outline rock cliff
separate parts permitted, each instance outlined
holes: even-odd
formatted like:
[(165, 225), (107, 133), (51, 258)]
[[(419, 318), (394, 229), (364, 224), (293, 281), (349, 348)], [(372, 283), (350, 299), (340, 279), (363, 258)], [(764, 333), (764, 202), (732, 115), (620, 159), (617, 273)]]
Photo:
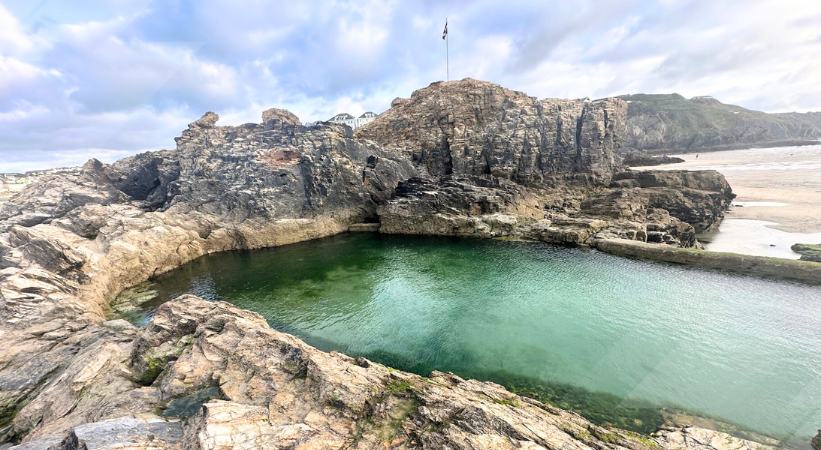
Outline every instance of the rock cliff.
[(659, 172), (632, 172), (624, 168), (617, 151), (626, 127), (626, 103), (615, 98), (591, 102), (580, 100), (540, 100), (488, 83), (469, 79), (457, 82), (437, 83), (413, 93), (409, 99), (396, 99), (392, 108), (372, 122), (356, 130), (355, 136), (406, 156), (415, 165), (420, 177), (401, 182), (393, 198), (378, 208), (382, 232), (395, 233), (523, 237), (564, 244), (585, 245), (594, 237), (615, 237), (696, 247), (695, 233), (717, 226), (734, 195), (722, 175), (712, 172), (667, 173)]
[(733, 193), (719, 173), (626, 172), (614, 152), (624, 128), (624, 102), (541, 101), (486, 83), (469, 80), (433, 85), (402, 101), (354, 136), (348, 127), (331, 124), (303, 127), (292, 113), (276, 109), (264, 111), (261, 123), (231, 127), (217, 126), (218, 116), (209, 112), (182, 132), (175, 149), (144, 153), (109, 165), (91, 160), (78, 172), (44, 176), (0, 208), (0, 442), (20, 443), (19, 448), (113, 448), (125, 442), (133, 448), (632, 448), (759, 448), (756, 444), (705, 430), (663, 430), (653, 438), (599, 427), (574, 414), (509, 393), (497, 385), (436, 373), (426, 378), (394, 371), (369, 361), (319, 351), (290, 336), (271, 330), (258, 315), (188, 296), (167, 303), (143, 330), (120, 320), (105, 320), (111, 298), (123, 289), (210, 252), (281, 245), (343, 232), (357, 222), (378, 222), (382, 232), (522, 237), (581, 246), (609, 235), (682, 246), (697, 245), (694, 232), (716, 224)]
[(629, 102), (624, 150), (634, 149), (639, 150), (680, 151), (717, 150), (761, 146), (797, 145), (817, 142), (821, 137), (821, 112), (807, 113), (783, 113), (771, 114), (722, 103), (711, 97), (696, 97), (687, 99), (678, 94), (637, 94), (618, 97)]
[(526, 185), (534, 185), (578, 179), (606, 183), (621, 166), (614, 151), (623, 134), (626, 103), (617, 99), (608, 99), (592, 102), (580, 100), (538, 99), (486, 82), (467, 79), (459, 82), (436, 83), (414, 92), (410, 99), (396, 99), (391, 108), (376, 120), (356, 131), (356, 136), (404, 153), (430, 176), (479, 176), (488, 175)]

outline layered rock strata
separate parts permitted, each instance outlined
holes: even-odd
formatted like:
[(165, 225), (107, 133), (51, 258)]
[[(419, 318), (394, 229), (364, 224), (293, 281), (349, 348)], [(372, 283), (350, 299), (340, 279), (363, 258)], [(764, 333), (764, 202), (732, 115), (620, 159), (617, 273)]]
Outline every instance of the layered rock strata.
[[(716, 225), (732, 193), (719, 173), (626, 172), (614, 152), (623, 126), (624, 102), (541, 101), (483, 82), (466, 80), (434, 85), (420, 91), (353, 135), (346, 126), (326, 124), (306, 128), (287, 110), (264, 111), (262, 123), (229, 127), (217, 126), (217, 115), (209, 112), (178, 136), (176, 149), (141, 154), (109, 165), (92, 160), (76, 173), (44, 176), (0, 209), (0, 442), (22, 443), (20, 448), (110, 448), (126, 441), (134, 448), (560, 448), (603, 448), (692, 447), (683, 430), (666, 430), (653, 439), (595, 426), (579, 416), (508, 393), (499, 386), (436, 373), (426, 378), (394, 371), (368, 361), (319, 351), (292, 337), (271, 330), (258, 315), (188, 296), (167, 303), (143, 330), (120, 320), (105, 320), (109, 302), (120, 290), (210, 252), (280, 245), (344, 232), (354, 223), (378, 223), (383, 232), (519, 237), (578, 245), (613, 236), (685, 246), (697, 245), (693, 232)], [(755, 447), (718, 433), (736, 448)]]
[(553, 99), (540, 100), (490, 83), (467, 79), (460, 82), (437, 83), (413, 93), (410, 99), (395, 99), (391, 108), (377, 119), (356, 131), (356, 137), (372, 140), (385, 147), (406, 154), (427, 176), (490, 176), (528, 186), (539, 186), (572, 180), (606, 184), (621, 164), (614, 151), (623, 135), (627, 103), (617, 99), (608, 99), (595, 102)]
[(482, 81), (466, 80), (460, 82), (435, 84), (415, 92), (409, 99), (395, 99), (392, 108), (370, 124), (357, 129), (355, 136), (378, 144), (412, 160), (421, 176), (401, 183), (394, 197), (378, 209), (383, 232), (395, 233), (525, 237), (557, 243), (579, 245), (589, 244), (592, 238), (616, 237), (691, 247), (697, 245), (695, 233), (716, 227), (734, 195), (723, 176), (713, 171), (689, 172), (632, 172), (625, 169), (616, 151), (624, 135), (627, 103), (614, 98), (591, 102), (583, 100), (541, 100)]

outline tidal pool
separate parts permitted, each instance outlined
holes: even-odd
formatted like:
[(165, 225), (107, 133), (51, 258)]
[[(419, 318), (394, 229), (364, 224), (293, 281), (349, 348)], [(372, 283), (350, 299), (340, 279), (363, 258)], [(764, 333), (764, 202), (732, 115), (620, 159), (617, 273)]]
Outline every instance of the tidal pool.
[(125, 313), (135, 322), (146, 322), (155, 306), (182, 293), (193, 293), (209, 299), (221, 299), (264, 315), (275, 329), (293, 334), (322, 349), (335, 350), (423, 374), (435, 369), (497, 382), (516, 390), (579, 412), (595, 421), (650, 432), (661, 423), (662, 410), (684, 411), (713, 418), (781, 438), (809, 438), (821, 425), (821, 288), (621, 258), (589, 250), (561, 248), (544, 244), (484, 240), (348, 234), (330, 238), (265, 250), (221, 253), (204, 257), (138, 287), (114, 303), (120, 309), (136, 300), (142, 308)]

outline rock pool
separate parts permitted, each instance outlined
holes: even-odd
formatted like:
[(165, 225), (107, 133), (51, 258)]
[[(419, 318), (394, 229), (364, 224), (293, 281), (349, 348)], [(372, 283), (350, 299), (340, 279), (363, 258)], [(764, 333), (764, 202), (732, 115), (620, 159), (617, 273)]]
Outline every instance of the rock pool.
[(670, 411), (687, 411), (779, 437), (808, 437), (821, 426), (821, 288), (627, 259), (583, 249), (570, 249), (537, 243), (363, 234), (345, 235), (266, 250), (222, 253), (206, 256), (122, 294), (114, 307), (134, 321), (144, 322), (158, 304), (187, 291), (209, 299), (221, 299), (264, 315), (274, 328), (296, 335), (317, 347), (362, 356), (398, 368), (425, 374), (434, 369), (498, 382), (510, 388), (579, 412), (595, 421), (643, 431), (652, 431)]

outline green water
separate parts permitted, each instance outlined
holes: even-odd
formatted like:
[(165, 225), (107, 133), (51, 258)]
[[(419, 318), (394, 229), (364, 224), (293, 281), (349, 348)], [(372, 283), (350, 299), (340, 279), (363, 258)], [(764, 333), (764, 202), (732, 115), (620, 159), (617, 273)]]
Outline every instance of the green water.
[(274, 328), (299, 336), (322, 349), (362, 356), (423, 375), (434, 369), (497, 382), (564, 407), (574, 409), (596, 421), (649, 432), (661, 422), (660, 407), (675, 408), (724, 420), (752, 430), (781, 437), (807, 437), (821, 427), (821, 292), (819, 288), (631, 260), (587, 250), (561, 248), (541, 244), (478, 240), (349, 234), (327, 239), (254, 252), (229, 252), (205, 257), (141, 286), (157, 292), (140, 310), (130, 313), (133, 320), (144, 321), (156, 305), (187, 291), (211, 299), (222, 299), (264, 315)]

